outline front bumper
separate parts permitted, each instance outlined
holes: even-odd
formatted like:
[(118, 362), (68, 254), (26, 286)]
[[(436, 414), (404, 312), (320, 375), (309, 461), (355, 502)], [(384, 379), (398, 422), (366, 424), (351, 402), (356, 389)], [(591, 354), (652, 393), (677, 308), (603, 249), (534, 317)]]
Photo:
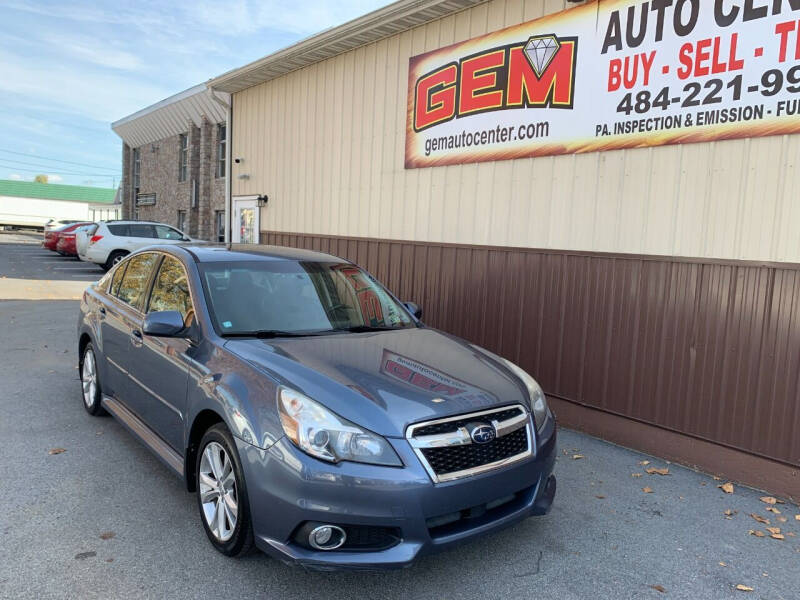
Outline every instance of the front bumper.
[[(530, 458), (490, 472), (445, 483), (434, 484), (405, 439), (389, 439), (405, 466), (396, 468), (350, 463), (329, 464), (309, 457), (284, 438), (266, 451), (237, 439), (238, 450), (243, 464), (257, 547), (278, 559), (316, 569), (384, 569), (405, 567), (418, 557), (445, 549), (514, 524), (530, 516), (547, 514), (553, 501), (556, 485), (552, 472), (555, 461), (556, 432), (554, 418), (550, 420), (536, 440), (536, 450)], [(294, 541), (291, 536), (299, 526), (308, 521), (349, 526), (392, 528), (399, 531), (400, 542), (385, 550), (318, 551), (305, 548)], [(433, 518), (460, 513), (463, 518), (443, 526), (436, 526)], [(470, 510), (511, 496), (513, 500), (490, 510)]]

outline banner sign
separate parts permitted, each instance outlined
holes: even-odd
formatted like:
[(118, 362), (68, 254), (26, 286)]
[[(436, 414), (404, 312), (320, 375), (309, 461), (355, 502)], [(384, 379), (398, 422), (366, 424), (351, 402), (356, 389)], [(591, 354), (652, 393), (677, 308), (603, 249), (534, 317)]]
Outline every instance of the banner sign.
[(800, 0), (599, 0), (415, 57), (410, 59), (405, 164), (407, 168), (739, 138), (800, 132)]

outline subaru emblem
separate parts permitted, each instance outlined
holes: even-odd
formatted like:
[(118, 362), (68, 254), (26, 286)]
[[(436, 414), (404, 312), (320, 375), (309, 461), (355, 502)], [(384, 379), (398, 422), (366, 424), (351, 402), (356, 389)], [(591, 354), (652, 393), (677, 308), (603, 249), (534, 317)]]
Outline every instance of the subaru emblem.
[(470, 430), (470, 436), (474, 443), (479, 444), (485, 444), (490, 442), (496, 438), (496, 432), (493, 426), (481, 423), (471, 425)]

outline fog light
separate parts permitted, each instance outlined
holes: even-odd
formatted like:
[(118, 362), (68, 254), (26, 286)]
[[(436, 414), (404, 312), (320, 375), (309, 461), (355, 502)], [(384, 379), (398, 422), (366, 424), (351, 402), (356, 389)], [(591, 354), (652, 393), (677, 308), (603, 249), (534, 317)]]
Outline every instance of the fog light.
[(309, 533), (308, 542), (311, 547), (320, 550), (333, 550), (339, 548), (345, 543), (346, 535), (343, 529), (334, 525), (322, 525), (315, 528)]

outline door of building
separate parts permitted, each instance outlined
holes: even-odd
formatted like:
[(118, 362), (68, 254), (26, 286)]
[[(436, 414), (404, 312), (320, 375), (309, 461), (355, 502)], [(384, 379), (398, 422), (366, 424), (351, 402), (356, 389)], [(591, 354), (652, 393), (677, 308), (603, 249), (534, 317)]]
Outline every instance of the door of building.
[(233, 198), (233, 207), (232, 242), (237, 243), (257, 244), (259, 241), (259, 234), (260, 230), (259, 223), (259, 211), (256, 198), (252, 197), (245, 198)]

